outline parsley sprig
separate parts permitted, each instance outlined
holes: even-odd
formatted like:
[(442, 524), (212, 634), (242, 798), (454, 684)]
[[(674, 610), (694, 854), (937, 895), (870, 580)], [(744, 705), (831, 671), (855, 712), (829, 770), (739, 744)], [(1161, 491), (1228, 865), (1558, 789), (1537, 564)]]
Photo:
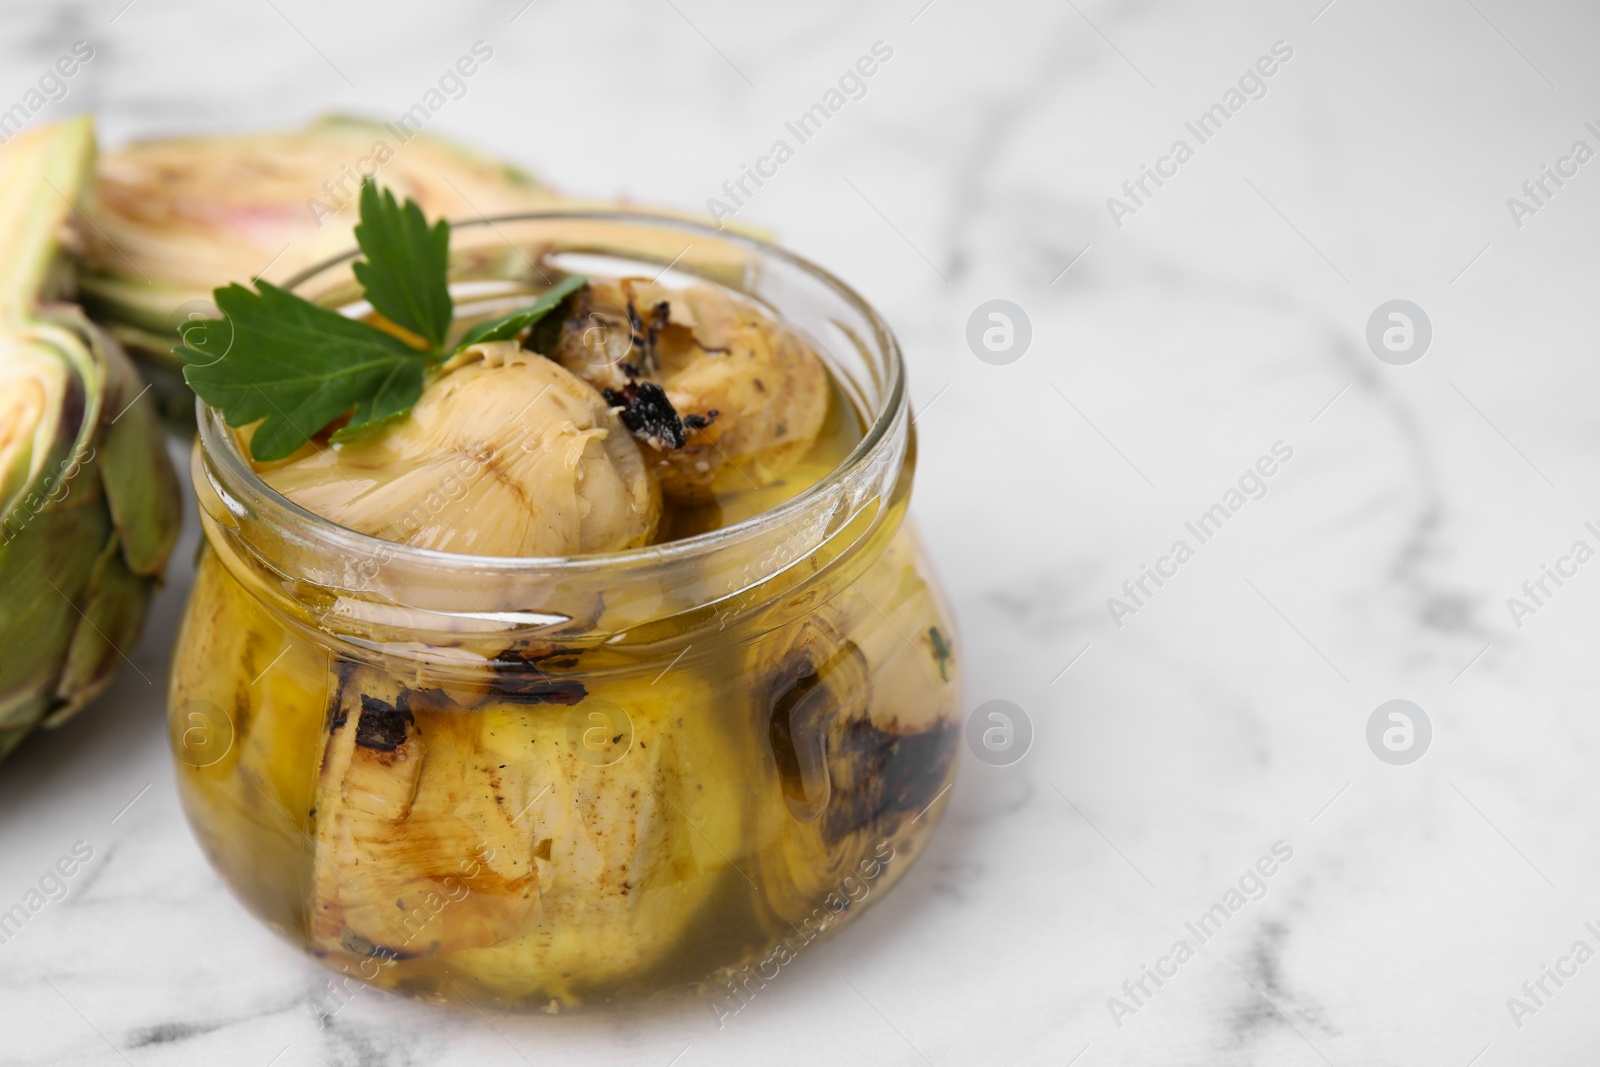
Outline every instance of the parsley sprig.
[(213, 329), (188, 329), (173, 352), (185, 362), (184, 379), (205, 402), (219, 409), (229, 427), (259, 423), (250, 441), (250, 455), (259, 463), (288, 457), (328, 425), (348, 414), (348, 421), (332, 435), (335, 442), (356, 439), (407, 413), (419, 399), (428, 370), (453, 352), (477, 342), (513, 338), (547, 314), (588, 279), (569, 276), (523, 310), (471, 329), (452, 349), (444, 345), (455, 315), (448, 284), (449, 223), (430, 224), (415, 201), (400, 202), (369, 179), (362, 186), (356, 237), (364, 258), (352, 267), (373, 310), (417, 342), (321, 306), (257, 278), (254, 290), (236, 283), (214, 290), (214, 300), (224, 319)]

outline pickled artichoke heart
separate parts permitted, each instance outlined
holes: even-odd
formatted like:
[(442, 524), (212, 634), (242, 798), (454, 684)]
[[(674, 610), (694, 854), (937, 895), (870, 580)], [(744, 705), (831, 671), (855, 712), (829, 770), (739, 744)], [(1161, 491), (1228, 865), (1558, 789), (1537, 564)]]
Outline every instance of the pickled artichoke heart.
[(193, 405), (171, 351), (187, 309), (195, 320), (214, 316), (199, 312), (215, 287), (259, 276), (279, 282), (352, 247), (360, 171), (376, 167), (385, 186), (418, 203), (430, 218), (463, 219), (548, 208), (562, 201), (521, 170), (440, 138), (419, 134), (402, 143), (386, 125), (332, 116), (298, 131), (151, 140), (109, 153), (101, 160), (95, 198), (80, 236), (84, 245), (84, 303), (96, 320), (104, 322), (140, 359), (165, 371), (183, 405)]
[(922, 812), (939, 798), (953, 772), (960, 725), (945, 716), (951, 684), (959, 684), (947, 636), (936, 629), (942, 613), (934, 592), (913, 567), (914, 544), (904, 532), (891, 539), (876, 563), (828, 602), (812, 604), (801, 622), (779, 629), (752, 648), (750, 668), (758, 682), (753, 707), (758, 732), (771, 742), (773, 776), (758, 807), (757, 852), (762, 861), (758, 879), (778, 924), (803, 925), (808, 918), (824, 926), (857, 896), (856, 887), (880, 877), (886, 862), (899, 877), (891, 858), (912, 836), (930, 831), (935, 819), (916, 825)]
[(538, 995), (573, 1004), (660, 961), (681, 941), (728, 870), (742, 833), (740, 795), (726, 738), (708, 722), (703, 688), (686, 671), (656, 682), (618, 683), (566, 705), (509, 703), (504, 696), (464, 711), (437, 691), (408, 691), (371, 667), (348, 667), (342, 679), (316, 792), (312, 940), (319, 953), (437, 962), (449, 974), (511, 996)]
[(410, 414), (357, 441), (331, 447), (311, 444), (286, 461), (260, 468), (267, 483), (303, 507), (359, 532), (419, 547), (477, 555), (560, 556), (617, 550), (647, 544), (656, 529), (661, 509), (659, 491), (636, 443), (598, 393), (554, 363), (520, 348), (513, 340), (473, 345), (440, 369)]
[[(618, 282), (594, 282), (568, 300), (561, 317), (552, 316), (536, 329), (528, 342), (592, 384), (624, 409), (623, 419), (646, 441), (664, 493), (674, 501), (704, 502), (718, 495), (771, 484), (800, 460), (814, 444), (828, 412), (830, 389), (822, 361), (798, 337), (753, 306), (707, 285), (671, 290), (644, 279), (624, 279)], [(677, 428), (640, 402), (642, 382), (658, 384), (684, 422)]]
[[(493, 944), (519, 929), (538, 910), (538, 877), (533, 865), (533, 842), (515, 827), (513, 816), (532, 798), (519, 795), (520, 782), (506, 783), (477, 757), (483, 755), (471, 737), (451, 735), (480, 726), (473, 716), (445, 714), (428, 725), (426, 744), (410, 703), (413, 694), (388, 677), (351, 668), (341, 685), (319, 778), (313, 881), (312, 941), (318, 947), (337, 945), (365, 957), (384, 945), (400, 959)], [(442, 923), (432, 922), (445, 901), (457, 904)], [(431, 745), (435, 754), (423, 789), (424, 762)], [(482, 891), (470, 894), (464, 876)]]
[(310, 850), (316, 772), (330, 694), (327, 653), (265, 604), (255, 590), (244, 591), (228, 573), (247, 571), (241, 560), (223, 560), (227, 546), (203, 551), (178, 639), (170, 695), (171, 748), (183, 765), (177, 778), (192, 825), (208, 858), (219, 870), (243, 873), (255, 892), (249, 902), (286, 936), (299, 940), (306, 925), (306, 858)]
[(150, 597), (162, 574), (180, 524), (178, 489), (152, 404), (139, 400), (144, 387), (128, 358), (74, 307), (58, 302), (62, 263), (58, 238), (92, 167), (93, 131), (86, 117), (28, 132), (0, 147), (0, 231), (7, 239), (0, 251), (0, 641), (0, 757), (10, 750), (37, 724), (57, 725), (105, 688), (138, 635)]

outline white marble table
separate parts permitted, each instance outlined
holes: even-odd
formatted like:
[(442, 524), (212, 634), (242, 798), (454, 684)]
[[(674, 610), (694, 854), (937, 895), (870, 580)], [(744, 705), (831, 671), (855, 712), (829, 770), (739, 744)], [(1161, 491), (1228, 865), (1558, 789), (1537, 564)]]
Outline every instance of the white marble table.
[[(1600, 10), (1573, 3), (1334, 1), (1235, 4), (1126, 0), (981, 5), (955, 0), (799, 5), (780, 15), (721, 0), (397, 4), (382, 19), (310, 0), (9, 2), (0, 5), (0, 99), (9, 102), (78, 38), (97, 50), (51, 113), (93, 108), (109, 141), (158, 132), (295, 123), (328, 108), (397, 116), (478, 39), (495, 57), (432, 127), (505, 152), (574, 190), (701, 208), (881, 39), (894, 55), (739, 211), (859, 286), (899, 330), (912, 362), (922, 453), (915, 508), (962, 621), (970, 705), (1005, 698), (1025, 709), (1037, 736), (1020, 763), (991, 767), (968, 755), (937, 843), (894, 896), (839, 939), (806, 954), (722, 1030), (702, 1004), (647, 1014), (485, 1019), (367, 993), (320, 1030), (307, 1005), (326, 975), (245, 916), (205, 865), (178, 811), (161, 722), (163, 672), (190, 574), (193, 528), (143, 642), (109, 695), (64, 729), (32, 740), (0, 770), (0, 908), (18, 900), (79, 840), (94, 856), (0, 953), (0, 1064), (984, 1064), (1593, 1064), (1600, 964), (1570, 957), (1575, 941), (1600, 950), (1600, 822), (1594, 817), (1600, 563), (1571, 563), (1530, 615), (1506, 606), (1600, 522), (1600, 363), (1596, 359), (1600, 163), (1562, 163), (1579, 139), (1600, 150), (1600, 83), (1591, 56)], [(1368, 716), (1396, 697), (1425, 708), (1434, 736), (1420, 762), (1391, 766), (1368, 749)], [(1434, 337), (1420, 362), (1381, 363), (1364, 336), (1374, 308), (1401, 297), (1425, 309)], [(1032, 346), (1009, 366), (981, 362), (964, 340), (971, 311), (997, 297), (1026, 310)], [(1203, 544), (1186, 529), (1280, 440), (1293, 456)], [(1135, 604), (1120, 591), (1182, 538), (1195, 552)], [(1266, 63), (1228, 112), (1228, 90), (1281, 40), (1293, 56)], [(1547, 165), (1577, 171), (1532, 201), (1521, 189)], [(1187, 127), (1220, 101), (1229, 118), (1203, 140)], [(1170, 175), (1128, 195), (1146, 164)], [(1204, 940), (1187, 928), (1221, 902)], [(1139, 609), (1114, 621), (1108, 597)]]

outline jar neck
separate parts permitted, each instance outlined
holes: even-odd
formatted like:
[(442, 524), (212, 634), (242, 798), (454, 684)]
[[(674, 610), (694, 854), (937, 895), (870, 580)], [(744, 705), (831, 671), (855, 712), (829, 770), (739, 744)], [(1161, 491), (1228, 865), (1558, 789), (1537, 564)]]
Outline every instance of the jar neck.
[[(913, 446), (902, 362), (897, 343), (884, 321), (849, 287), (814, 265), (762, 241), (690, 223), (625, 213), (572, 211), (508, 217), (451, 229), (451, 285), (505, 276), (507, 243), (558, 264), (562, 256), (580, 256), (597, 273), (670, 275), (720, 285), (758, 304), (808, 341), (867, 425), (863, 439), (836, 469), (794, 497), (745, 521), (682, 540), (614, 553), (566, 558), (477, 557), (417, 548), (360, 534), (310, 513), (265, 485), (218, 412), (201, 404), (193, 473), (208, 539), (225, 566), (275, 611), (311, 621), (320, 631), (362, 641), (456, 639), (479, 633), (495, 638), (633, 642), (707, 618), (720, 628), (766, 606), (841, 560), (871, 552), (884, 530), (898, 524), (910, 486)], [(291, 284), (300, 294), (336, 307), (356, 288), (352, 252), (304, 273)]]
[(868, 565), (898, 528), (908, 502), (915, 459), (914, 439), (904, 412), (873, 447), (795, 499), (739, 525), (654, 547), (563, 559), (472, 557), (415, 548), (356, 533), (306, 511), (267, 488), (238, 456), (215, 450), (220, 419), (206, 433), (205, 422), (215, 414), (202, 409), (202, 432), (191, 466), (208, 544), (235, 579), (274, 613), (364, 647), (402, 640), (436, 644), (473, 639), (649, 645), (711, 628), (721, 633), (755, 615), (771, 616), (770, 625), (780, 625), (781, 602), (842, 571), (849, 575)]

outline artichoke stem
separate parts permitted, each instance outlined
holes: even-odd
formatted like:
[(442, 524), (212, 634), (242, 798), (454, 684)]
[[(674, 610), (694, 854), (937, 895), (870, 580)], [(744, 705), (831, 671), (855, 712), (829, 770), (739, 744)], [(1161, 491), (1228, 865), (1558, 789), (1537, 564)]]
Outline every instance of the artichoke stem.
[[(85, 191), (91, 178), (95, 147), (91, 119), (86, 115), (19, 134), (8, 143), (7, 162), (0, 170), (0, 233), (6, 234), (6, 254), (0, 257), (0, 321), (18, 326), (31, 320), (39, 302), (54, 295), (44, 291), (60, 251), (60, 238), (78, 197)], [(29, 141), (46, 145), (44, 151), (33, 151)]]

